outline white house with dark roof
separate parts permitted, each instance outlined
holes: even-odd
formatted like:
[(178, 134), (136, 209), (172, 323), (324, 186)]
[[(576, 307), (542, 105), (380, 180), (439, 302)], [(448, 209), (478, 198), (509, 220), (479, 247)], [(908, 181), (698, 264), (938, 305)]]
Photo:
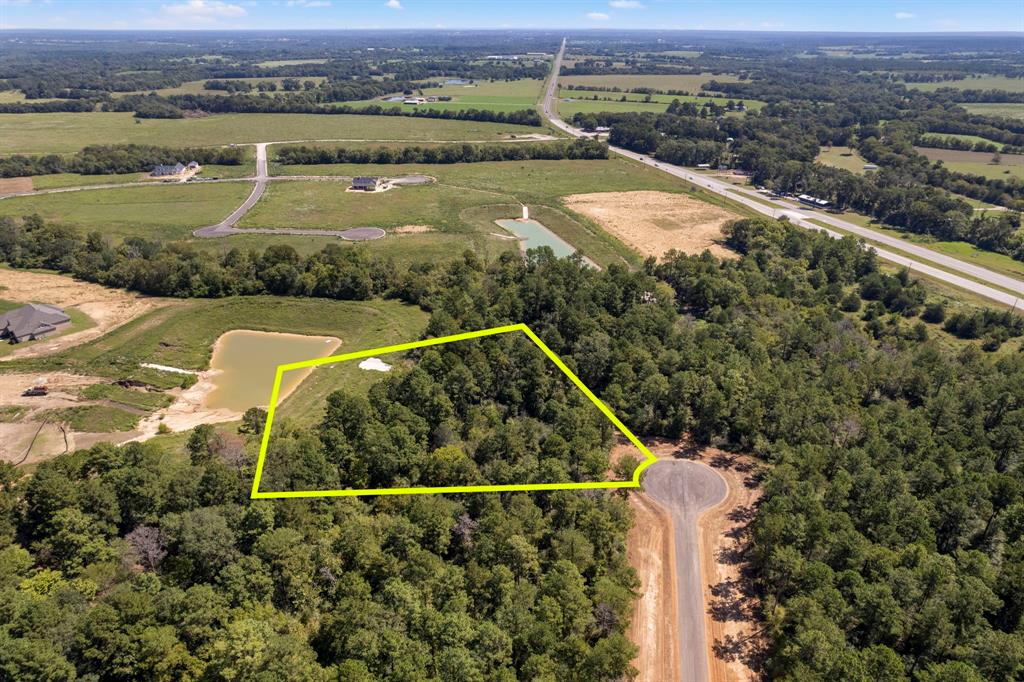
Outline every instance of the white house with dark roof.
[(12, 343), (19, 343), (26, 340), (33, 340), (54, 332), (70, 323), (70, 317), (61, 309), (53, 305), (31, 303), (0, 315), (0, 339), (6, 340)]

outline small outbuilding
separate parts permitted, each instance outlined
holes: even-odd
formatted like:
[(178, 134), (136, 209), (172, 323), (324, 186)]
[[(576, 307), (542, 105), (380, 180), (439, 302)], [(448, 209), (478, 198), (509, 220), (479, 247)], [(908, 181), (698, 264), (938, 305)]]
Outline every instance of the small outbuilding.
[(379, 184), (379, 179), (375, 177), (365, 176), (358, 176), (353, 178), (351, 188), (352, 190), (369, 191), (377, 191)]
[(19, 343), (26, 340), (34, 340), (55, 332), (70, 323), (70, 317), (60, 308), (50, 305), (32, 303), (0, 315), (0, 339), (6, 340), (11, 343)]

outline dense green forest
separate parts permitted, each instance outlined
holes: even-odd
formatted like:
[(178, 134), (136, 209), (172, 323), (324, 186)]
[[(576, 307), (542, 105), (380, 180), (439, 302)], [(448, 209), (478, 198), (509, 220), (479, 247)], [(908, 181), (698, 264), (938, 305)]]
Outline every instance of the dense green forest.
[[(616, 266), (602, 272), (542, 251), (485, 264), (469, 254), (451, 265), (424, 265), (393, 275), (384, 290), (432, 311), (426, 336), (524, 321), (635, 431), (750, 451), (762, 461), (765, 496), (749, 547), (770, 643), (766, 671), (778, 680), (1015, 680), (1024, 670), (1024, 480), (1024, 353), (988, 354), (937, 338), (941, 313), (908, 277), (880, 274), (875, 257), (851, 239), (835, 240), (769, 220), (745, 220), (729, 228), (728, 243), (744, 255), (733, 261), (677, 255), (634, 272)], [(6, 467), (0, 504), (0, 609), (4, 610), (0, 667), (11, 679), (183, 679), (610, 680), (626, 675), (633, 648), (623, 636), (637, 583), (623, 556), (630, 515), (620, 494), (574, 492), (271, 502), (246, 500), (256, 442), (200, 427), (184, 452), (165, 452), (159, 445), (99, 446), (42, 464), (27, 482)], [(406, 472), (358, 467), (350, 445), (372, 443), (383, 451), (420, 453), (406, 465), (423, 475), (501, 478), (516, 463), (594, 473), (603, 460), (565, 460), (572, 451), (533, 431), (531, 410), (573, 408), (568, 396), (555, 391), (526, 407), (548, 376), (521, 360), (511, 382), (470, 384), (457, 362), (449, 371), (425, 352), (416, 369), (385, 380), (365, 398), (339, 392), (319, 428), (281, 424), (275, 486), (301, 485), (325, 475), (347, 483), (394, 480)], [(588, 450), (604, 440), (591, 431)]]

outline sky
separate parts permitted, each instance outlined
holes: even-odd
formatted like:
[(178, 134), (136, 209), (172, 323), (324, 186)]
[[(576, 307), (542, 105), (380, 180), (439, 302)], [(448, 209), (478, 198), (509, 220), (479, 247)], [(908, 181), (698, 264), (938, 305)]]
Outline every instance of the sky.
[(0, 0), (0, 29), (196, 29), (217, 30), (240, 29), (385, 29), (394, 28), (449, 29), (487, 28), (502, 29), (642, 29), (889, 32), (1024, 31), (1024, 0), (815, 0), (324, 0)]

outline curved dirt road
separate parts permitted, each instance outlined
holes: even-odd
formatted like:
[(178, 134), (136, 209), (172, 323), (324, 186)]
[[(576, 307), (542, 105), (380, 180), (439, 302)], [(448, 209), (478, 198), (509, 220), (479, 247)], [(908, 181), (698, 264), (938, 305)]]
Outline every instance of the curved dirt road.
[(644, 473), (642, 482), (646, 495), (663, 507), (671, 516), (674, 536), (679, 620), (679, 661), (682, 682), (708, 682), (709, 668), (705, 627), (705, 605), (700, 557), (700, 536), (698, 530), (698, 520), (702, 513), (722, 502), (726, 497), (728, 490), (725, 479), (712, 468), (698, 461), (686, 460), (659, 460)]

